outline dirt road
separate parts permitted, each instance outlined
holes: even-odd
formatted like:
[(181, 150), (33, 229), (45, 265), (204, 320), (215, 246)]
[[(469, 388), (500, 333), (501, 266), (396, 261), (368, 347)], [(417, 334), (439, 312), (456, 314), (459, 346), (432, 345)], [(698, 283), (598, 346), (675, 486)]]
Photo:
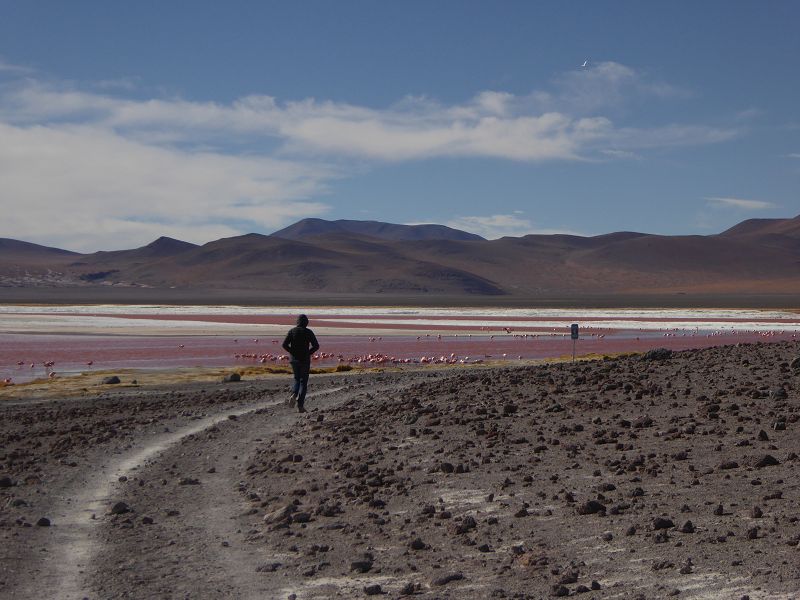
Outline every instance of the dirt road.
[(800, 486), (797, 475), (800, 440), (800, 347), (786, 343), (732, 346), (648, 357), (634, 356), (582, 363), (505, 368), (336, 375), (314, 377), (309, 412), (301, 416), (284, 406), (287, 379), (124, 391), (93, 399), (8, 403), (2, 405), (0, 493), (0, 596), (12, 598), (268, 598), (392, 597), (461, 598), (541, 598), (577, 595), (588, 598), (795, 598), (800, 587)]

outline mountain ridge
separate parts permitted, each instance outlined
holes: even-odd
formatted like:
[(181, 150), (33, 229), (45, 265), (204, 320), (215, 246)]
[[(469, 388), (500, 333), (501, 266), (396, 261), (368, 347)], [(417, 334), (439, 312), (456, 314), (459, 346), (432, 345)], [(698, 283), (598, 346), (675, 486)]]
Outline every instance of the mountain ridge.
[[(718, 234), (669, 236), (632, 232), (616, 232), (588, 237), (561, 234), (508, 237), (492, 240), (464, 238), (455, 230), (430, 226), (394, 226), (377, 222), (347, 222), (301, 221), (287, 229), (294, 236), (249, 234), (216, 240), (199, 245), (163, 237), (137, 249), (78, 254), (0, 238), (0, 287), (107, 286), (197, 290), (244, 290), (321, 297), (345, 294), (376, 298), (386, 294), (420, 297), (533, 297), (563, 294), (682, 293), (714, 290), (723, 293), (800, 293), (800, 216), (790, 219), (749, 220)], [(406, 239), (409, 234), (422, 239)]]

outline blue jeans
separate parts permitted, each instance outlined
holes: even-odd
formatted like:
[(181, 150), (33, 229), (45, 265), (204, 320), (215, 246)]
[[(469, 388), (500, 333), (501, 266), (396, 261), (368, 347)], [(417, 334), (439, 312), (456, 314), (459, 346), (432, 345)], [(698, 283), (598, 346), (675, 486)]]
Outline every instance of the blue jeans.
[(298, 361), (292, 360), (290, 363), (293, 371), (294, 379), (293, 392), (297, 397), (297, 405), (299, 409), (303, 407), (308, 385), (310, 366), (310, 361)]

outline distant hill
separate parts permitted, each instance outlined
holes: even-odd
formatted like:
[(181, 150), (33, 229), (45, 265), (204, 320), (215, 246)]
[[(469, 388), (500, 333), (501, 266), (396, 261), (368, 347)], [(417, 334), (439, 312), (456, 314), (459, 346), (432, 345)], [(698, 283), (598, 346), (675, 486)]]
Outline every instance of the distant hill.
[(791, 219), (750, 219), (742, 222), (721, 233), (719, 237), (734, 237), (753, 236), (776, 235), (782, 235), (795, 238), (800, 238), (800, 214), (796, 217)]
[(432, 224), (410, 225), (403, 225), (372, 221), (344, 220), (329, 221), (316, 218), (307, 218), (272, 234), (276, 237), (295, 240), (303, 240), (317, 236), (335, 234), (353, 234), (374, 237), (385, 240), (402, 241), (412, 241), (442, 239), (447, 240), (485, 240), (480, 236), (441, 225)]
[(633, 232), (619, 232), (589, 237), (569, 235), (531, 235), (488, 240), (439, 225), (395, 225), (377, 222), (305, 220), (272, 235), (250, 234), (217, 240), (200, 246), (164, 237), (137, 249), (81, 255), (12, 240), (0, 240), (0, 287), (34, 288), (110, 286), (184, 290), (223, 290), (234, 298), (236, 290), (277, 294), (297, 298), (320, 298), (347, 295), (359, 298), (487, 297), (529, 298), (610, 294), (800, 294), (800, 217), (789, 219), (749, 220), (716, 235), (664, 236)]
[(44, 246), (28, 242), (12, 239), (4, 238), (0, 238), (0, 255), (6, 261), (10, 259), (12, 260), (16, 257), (44, 257), (78, 255), (78, 253), (51, 247)]

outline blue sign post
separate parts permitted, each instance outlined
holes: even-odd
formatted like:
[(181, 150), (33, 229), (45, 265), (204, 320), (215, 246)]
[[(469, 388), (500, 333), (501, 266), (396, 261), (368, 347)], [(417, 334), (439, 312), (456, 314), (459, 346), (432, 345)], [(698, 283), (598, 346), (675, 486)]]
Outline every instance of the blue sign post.
[(579, 325), (574, 322), (571, 326), (571, 338), (573, 341), (573, 350), (572, 361), (574, 364), (575, 358), (575, 354), (576, 340), (579, 339)]

